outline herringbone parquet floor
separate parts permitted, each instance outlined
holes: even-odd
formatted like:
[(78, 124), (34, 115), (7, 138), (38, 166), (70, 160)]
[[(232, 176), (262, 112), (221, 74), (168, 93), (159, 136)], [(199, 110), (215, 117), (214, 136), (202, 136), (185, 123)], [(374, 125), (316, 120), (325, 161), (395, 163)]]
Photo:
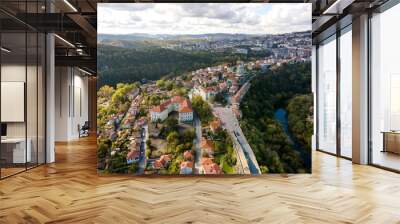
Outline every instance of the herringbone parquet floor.
[(351, 165), (351, 162), (318, 152), (313, 153), (313, 175), (292, 175), (288, 176), (272, 175), (260, 177), (226, 177), (220, 178), (190, 177), (164, 177), (160, 178), (115, 176), (99, 177), (96, 173), (96, 143), (94, 137), (77, 142), (57, 145), (57, 163), (40, 167), (10, 178), (0, 181), (0, 223), (158, 223), (366, 223), (400, 223), (400, 175), (368, 166)]

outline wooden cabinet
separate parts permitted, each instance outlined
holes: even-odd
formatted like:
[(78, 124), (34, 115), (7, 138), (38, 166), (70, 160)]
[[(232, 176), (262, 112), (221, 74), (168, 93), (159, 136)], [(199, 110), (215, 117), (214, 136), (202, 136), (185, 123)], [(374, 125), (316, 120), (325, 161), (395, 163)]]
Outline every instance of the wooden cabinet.
[(390, 152), (398, 154), (400, 154), (400, 132), (382, 132), (383, 134), (383, 152)]

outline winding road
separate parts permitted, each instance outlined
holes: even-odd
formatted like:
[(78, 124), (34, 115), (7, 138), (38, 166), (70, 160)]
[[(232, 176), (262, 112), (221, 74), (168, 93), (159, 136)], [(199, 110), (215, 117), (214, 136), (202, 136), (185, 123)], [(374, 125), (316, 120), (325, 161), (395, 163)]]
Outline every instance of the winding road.
[(213, 107), (214, 112), (221, 120), (225, 128), (226, 128), (234, 142), (235, 149), (237, 150), (238, 158), (242, 165), (244, 174), (254, 174), (256, 175), (261, 173), (257, 160), (241, 129), (238, 121), (236, 117), (231, 109), (226, 107)]

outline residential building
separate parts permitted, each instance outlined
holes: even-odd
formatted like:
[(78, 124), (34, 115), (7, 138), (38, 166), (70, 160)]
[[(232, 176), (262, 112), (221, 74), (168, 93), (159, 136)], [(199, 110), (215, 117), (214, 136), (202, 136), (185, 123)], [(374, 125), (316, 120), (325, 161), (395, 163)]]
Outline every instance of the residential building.
[(248, 49), (242, 48), (237, 48), (235, 51), (235, 53), (242, 54), (246, 54), (247, 56), (248, 52)]
[(166, 167), (169, 163), (171, 160), (171, 156), (167, 154), (163, 154), (165, 155), (161, 155), (161, 157), (153, 162), (153, 168), (156, 169), (162, 169)]
[(221, 121), (218, 119), (215, 120), (211, 122), (210, 123), (210, 127), (211, 131), (215, 132), (221, 129), (221, 125), (222, 125)]
[(207, 175), (211, 174), (214, 175), (218, 174), (222, 174), (221, 169), (218, 165), (219, 164), (214, 163), (212, 159), (210, 158), (202, 158), (201, 163), (202, 167), (201, 165), (200, 173), (203, 174), (207, 174)]
[(193, 97), (193, 95), (197, 95), (202, 97), (203, 100), (207, 101), (211, 98), (216, 96), (215, 95), (219, 92), (218, 91), (216, 87), (217, 86), (210, 87), (196, 86), (192, 89), (191, 94), (190, 98), (191, 97)]
[(180, 168), (180, 174), (193, 174), (193, 162), (191, 161), (185, 161), (181, 163)]
[(189, 150), (188, 150), (184, 152), (183, 157), (185, 160), (189, 161), (193, 160), (193, 155), (191, 151)]
[(246, 71), (245, 72), (245, 67), (243, 63), (239, 63), (241, 64), (237, 65), (236, 75), (239, 77), (241, 77), (245, 75)]
[(203, 151), (203, 155), (207, 155), (211, 157), (214, 155), (214, 145), (212, 141), (207, 139), (203, 137), (201, 140), (200, 146), (202, 151)]
[(127, 159), (127, 164), (131, 164), (139, 161), (140, 157), (140, 151), (136, 150), (132, 150), (127, 154), (126, 161)]
[(183, 97), (179, 96), (175, 96), (170, 99), (164, 102), (157, 106), (153, 107), (150, 111), (151, 121), (153, 122), (157, 122), (158, 120), (163, 121), (167, 118), (170, 112), (175, 111), (179, 113), (179, 121), (181, 122), (185, 122), (192, 121), (193, 119), (193, 110), (191, 104), (189, 100)]

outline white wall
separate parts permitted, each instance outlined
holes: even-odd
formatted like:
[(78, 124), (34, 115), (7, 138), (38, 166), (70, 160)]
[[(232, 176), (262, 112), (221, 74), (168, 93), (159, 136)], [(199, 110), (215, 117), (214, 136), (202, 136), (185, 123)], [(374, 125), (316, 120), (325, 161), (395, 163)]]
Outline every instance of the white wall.
[[(14, 64), (14, 65), (9, 64), (7, 65), (2, 65), (1, 68), (1, 81), (12, 81), (25, 82), (26, 67), (23, 65)], [(7, 123), (7, 137), (25, 137), (25, 122), (10, 122), (12, 123)], [(1, 110), (5, 110), (8, 108), (1, 108)]]
[(69, 69), (66, 67), (56, 67), (55, 70), (55, 141), (66, 141), (68, 138), (69, 127), (68, 122), (69, 112), (68, 110), (69, 106), (68, 102), (69, 100), (68, 91), (69, 93), (70, 78), (68, 74)]
[[(55, 162), (55, 101), (55, 42), (54, 34), (50, 33), (46, 35), (46, 75), (45, 79), (46, 85), (46, 129), (46, 163), (50, 163)], [(46, 2), (48, 8), (52, 11), (54, 9), (50, 3), (50, 1)]]
[(83, 125), (85, 121), (88, 121), (88, 78), (81, 72), (78, 69), (70, 67), (56, 67), (56, 76), (55, 107), (55, 127), (56, 125), (55, 138), (56, 141), (67, 141), (79, 138), (78, 125)]
[(360, 164), (368, 164), (368, 40), (367, 36), (368, 30), (368, 15), (364, 14), (356, 18), (353, 18), (352, 27), (352, 144), (352, 162)]
[[(44, 83), (42, 69), (43, 68), (30, 65), (20, 64), (3, 64), (1, 67), (1, 82), (24, 82), (26, 85), (26, 108), (24, 104), (19, 112), (26, 113), (27, 116), (25, 121), (19, 122), (5, 122), (7, 125), (7, 138), (23, 138), (27, 136), (31, 143), (30, 147), (32, 151), (32, 162), (36, 162), (37, 158), (39, 163), (44, 163), (45, 144), (44, 137), (45, 132), (44, 128), (45, 124), (44, 115)], [(12, 108), (4, 107), (0, 109), (4, 112), (12, 113)], [(24, 94), (24, 90), (20, 90), (22, 95)], [(2, 98), (7, 96), (2, 95)]]

